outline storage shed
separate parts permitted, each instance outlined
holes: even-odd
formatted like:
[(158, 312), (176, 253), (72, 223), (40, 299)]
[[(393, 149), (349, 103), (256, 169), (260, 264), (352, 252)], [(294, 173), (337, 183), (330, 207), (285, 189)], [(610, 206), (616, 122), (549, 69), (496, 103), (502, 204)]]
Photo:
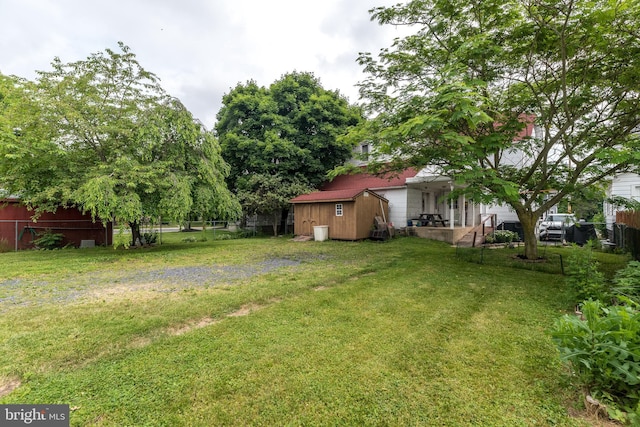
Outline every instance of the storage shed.
[(332, 191), (320, 191), (299, 196), (290, 201), (294, 208), (294, 235), (312, 235), (314, 231), (313, 226), (328, 226), (328, 235), (329, 239), (346, 240), (357, 240), (369, 238), (376, 216), (387, 220), (389, 213), (388, 200), (370, 190), (357, 188)]
[(103, 245), (112, 245), (113, 223), (104, 224), (99, 221), (94, 222), (89, 214), (85, 214), (75, 208), (59, 208), (55, 213), (45, 212), (35, 222), (31, 219), (33, 212), (28, 210), (17, 198), (0, 199), (0, 243), (10, 250), (34, 248), (33, 240), (37, 239), (39, 235), (46, 231), (63, 235), (62, 245), (84, 246)]

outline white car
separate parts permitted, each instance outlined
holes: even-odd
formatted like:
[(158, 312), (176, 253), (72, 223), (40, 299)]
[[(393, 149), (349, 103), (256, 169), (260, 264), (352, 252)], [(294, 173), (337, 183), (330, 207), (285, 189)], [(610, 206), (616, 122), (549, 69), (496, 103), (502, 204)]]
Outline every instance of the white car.
[(576, 223), (576, 217), (572, 214), (562, 213), (564, 214), (551, 214), (539, 223), (539, 240), (559, 240), (561, 241), (565, 239), (566, 229), (567, 229)]

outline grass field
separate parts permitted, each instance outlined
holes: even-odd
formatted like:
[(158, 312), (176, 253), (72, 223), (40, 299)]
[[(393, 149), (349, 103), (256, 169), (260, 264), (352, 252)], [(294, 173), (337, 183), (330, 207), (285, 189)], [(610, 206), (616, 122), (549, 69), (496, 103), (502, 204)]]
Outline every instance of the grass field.
[(442, 243), (403, 237), (389, 242), (294, 242), (282, 237), (183, 243), (184, 233), (165, 234), (162, 246), (124, 251), (108, 248), (0, 253), (0, 403), (63, 403), (72, 406), (71, 425), (125, 426), (300, 425), (589, 426), (588, 420), (568, 415), (579, 413), (579, 393), (570, 385), (547, 333), (554, 320), (572, 307), (561, 275), (471, 262), (456, 256), (456, 250)]

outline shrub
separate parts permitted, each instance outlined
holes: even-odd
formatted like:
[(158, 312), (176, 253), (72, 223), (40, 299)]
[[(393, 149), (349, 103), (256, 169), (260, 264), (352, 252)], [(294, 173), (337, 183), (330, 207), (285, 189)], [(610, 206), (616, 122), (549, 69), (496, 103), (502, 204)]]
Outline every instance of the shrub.
[(640, 261), (630, 261), (624, 269), (620, 270), (616, 273), (611, 291), (615, 297), (623, 296), (636, 301), (640, 301)]
[(64, 238), (64, 235), (60, 233), (54, 233), (48, 229), (42, 233), (38, 234), (38, 238), (33, 241), (37, 249), (38, 248), (48, 250), (59, 248)]
[(232, 240), (237, 239), (250, 238), (255, 237), (254, 231), (247, 229), (244, 229), (232, 232), (216, 234), (214, 238), (216, 240)]
[(606, 404), (610, 417), (632, 423), (640, 421), (640, 312), (637, 304), (629, 300), (630, 306), (603, 306), (600, 301), (588, 300), (583, 303), (581, 309), (582, 317), (566, 315), (556, 321), (551, 335), (560, 352), (562, 359), (570, 364), (573, 372), (583, 388), (595, 398)]
[(515, 232), (507, 230), (498, 230), (493, 233), (489, 235), (485, 236), (485, 243), (503, 243), (507, 244), (518, 241), (520, 240), (519, 235)]
[(593, 255), (593, 250), (587, 246), (582, 248), (574, 244), (567, 260), (567, 283), (574, 291), (576, 295), (576, 301), (581, 301), (591, 299), (596, 299), (604, 301), (608, 300), (609, 294), (603, 273), (598, 270), (599, 264)]
[(149, 245), (154, 244), (157, 242), (158, 234), (157, 232), (144, 232), (141, 237), (142, 237), (142, 244), (145, 244)]

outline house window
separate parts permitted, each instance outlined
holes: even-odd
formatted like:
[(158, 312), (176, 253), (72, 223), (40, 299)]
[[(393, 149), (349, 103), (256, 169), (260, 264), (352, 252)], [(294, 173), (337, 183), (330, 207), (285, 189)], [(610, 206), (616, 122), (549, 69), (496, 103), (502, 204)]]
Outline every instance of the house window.
[(369, 144), (362, 144), (361, 147), (362, 160), (366, 161), (369, 160)]
[(336, 216), (343, 216), (343, 204), (336, 204)]

